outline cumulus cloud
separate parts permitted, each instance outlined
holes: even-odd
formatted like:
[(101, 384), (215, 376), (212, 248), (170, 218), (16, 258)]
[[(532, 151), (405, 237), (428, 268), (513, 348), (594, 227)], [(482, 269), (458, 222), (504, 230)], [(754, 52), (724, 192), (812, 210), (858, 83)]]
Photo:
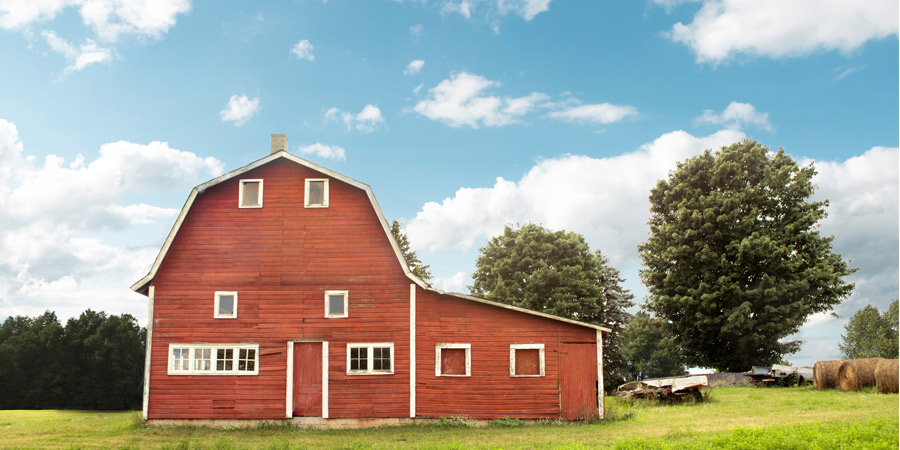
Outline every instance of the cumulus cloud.
[(44, 31), (42, 35), (45, 39), (52, 50), (62, 55), (68, 60), (70, 65), (65, 70), (68, 72), (81, 70), (89, 65), (97, 63), (104, 63), (110, 61), (112, 57), (111, 49), (97, 46), (95, 42), (90, 39), (86, 39), (85, 43), (81, 44), (77, 48), (51, 31)]
[(414, 111), (430, 119), (443, 122), (453, 127), (468, 126), (474, 128), (481, 126), (502, 126), (517, 122), (520, 118), (548, 98), (545, 94), (535, 92), (523, 97), (499, 97), (486, 93), (492, 88), (499, 86), (499, 83), (487, 79), (479, 75), (461, 72), (442, 81), (435, 87), (428, 90), (430, 97), (417, 103), (414, 107)]
[(703, 115), (695, 119), (695, 123), (702, 124), (726, 125), (733, 128), (740, 128), (744, 125), (749, 124), (771, 132), (773, 128), (768, 119), (768, 113), (760, 112), (750, 103), (732, 102), (720, 113), (716, 113), (712, 110), (704, 110)]
[(131, 200), (176, 190), (181, 194), (202, 180), (223, 172), (222, 162), (169, 147), (164, 141), (142, 144), (120, 141), (102, 145), (96, 158), (88, 162), (81, 155), (68, 164), (62, 157), (51, 154), (38, 164), (34, 158), (23, 154), (24, 148), (13, 123), (0, 118), (0, 206), (4, 211), (4, 220), (0, 221), (0, 317), (17, 314), (35, 315), (52, 308), (63, 318), (78, 314), (88, 307), (114, 312), (127, 312), (143, 316), (146, 304), (129, 302), (127, 286), (144, 274), (158, 249), (158, 241), (140, 244), (140, 239), (122, 238), (139, 226), (167, 226), (158, 222), (172, 219), (178, 210)]
[(501, 13), (513, 12), (519, 15), (526, 21), (530, 21), (536, 16), (541, 13), (549, 10), (549, 5), (552, 0), (498, 0), (498, 7)]
[(375, 105), (367, 104), (359, 113), (355, 114), (343, 111), (335, 107), (328, 109), (324, 115), (326, 122), (338, 120), (344, 122), (348, 131), (354, 129), (368, 133), (374, 131), (378, 125), (383, 125), (386, 123), (379, 108)]
[(307, 155), (314, 155), (325, 159), (336, 160), (346, 160), (345, 149), (339, 146), (332, 146), (323, 144), (318, 142), (311, 145), (298, 147), (300, 154)]
[[(779, 58), (799, 56), (821, 51), (838, 51), (845, 54), (852, 53), (870, 40), (882, 39), (898, 33), (898, 2), (893, 0), (850, 1), (839, 0), (705, 0), (690, 24), (676, 23), (667, 35), (674, 41), (685, 44), (695, 52), (697, 62), (721, 63), (739, 55)], [(656, 1), (665, 5), (676, 2), (668, 1)]]
[(409, 75), (416, 74), (420, 73), (425, 63), (424, 60), (413, 60), (408, 64), (404, 70), (404, 75)]
[(636, 108), (629, 106), (623, 106), (606, 103), (591, 104), (571, 106), (561, 110), (548, 113), (547, 117), (553, 118), (573, 123), (607, 124), (620, 121), (631, 116), (635, 116), (639, 113)]
[(227, 122), (233, 122), (235, 126), (241, 126), (251, 119), (255, 115), (259, 112), (261, 106), (258, 98), (249, 99), (247, 96), (243, 95), (232, 95), (228, 103), (224, 109), (219, 112), (221, 120)]
[(314, 47), (309, 41), (304, 39), (300, 41), (293, 47), (291, 51), (298, 59), (311, 61), (315, 61), (315, 56), (313, 53)]
[(459, 293), (467, 292), (467, 284), (469, 280), (469, 275), (465, 272), (457, 272), (448, 277), (434, 279), (431, 285), (440, 290), (451, 292), (461, 292)]

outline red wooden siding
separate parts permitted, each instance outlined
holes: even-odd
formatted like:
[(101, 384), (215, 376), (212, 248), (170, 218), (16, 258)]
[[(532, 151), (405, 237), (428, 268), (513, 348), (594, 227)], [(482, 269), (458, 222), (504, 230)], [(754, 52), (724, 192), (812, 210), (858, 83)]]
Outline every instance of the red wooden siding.
[(293, 415), (303, 417), (321, 417), (322, 413), (322, 343), (295, 343), (293, 353), (294, 357), (293, 366)]
[(565, 369), (560, 372), (560, 398), (562, 410), (562, 417), (568, 420), (594, 419), (598, 417), (597, 390), (597, 377), (596, 370), (597, 364), (596, 344), (582, 344), (562, 343), (559, 350), (561, 367)]
[[(521, 418), (560, 418), (560, 370), (568, 370), (560, 367), (559, 351), (561, 342), (583, 342), (595, 350), (596, 330), (432, 292), (417, 288), (417, 373), (416, 377), (417, 413), (419, 417), (444, 417), (458, 415), (484, 419), (501, 418), (507, 416)], [(471, 343), (471, 377), (439, 377), (435, 375), (435, 343)], [(509, 352), (511, 344), (545, 344), (545, 377), (509, 377)], [(597, 378), (596, 365), (583, 376)]]
[[(322, 174), (281, 158), (199, 193), (153, 282), (155, 289), (149, 418), (237, 418), (274, 419), (286, 416), (287, 340), (330, 340), (329, 362), (330, 417), (405, 417), (409, 410), (409, 284), (365, 192), (331, 178), (329, 208), (304, 208), (304, 178), (324, 178)], [(259, 375), (166, 375), (169, 343), (259, 343)], [(394, 375), (346, 375), (346, 346), (348, 342), (394, 342)], [(238, 179), (264, 179), (263, 209), (238, 209)], [(324, 314), (324, 290), (350, 290), (349, 318), (324, 318)], [(214, 291), (238, 291), (237, 319), (213, 319)], [(234, 401), (233, 408), (212, 408), (222, 400)]]
[(540, 375), (540, 351), (537, 349), (515, 349), (515, 371), (516, 375)]

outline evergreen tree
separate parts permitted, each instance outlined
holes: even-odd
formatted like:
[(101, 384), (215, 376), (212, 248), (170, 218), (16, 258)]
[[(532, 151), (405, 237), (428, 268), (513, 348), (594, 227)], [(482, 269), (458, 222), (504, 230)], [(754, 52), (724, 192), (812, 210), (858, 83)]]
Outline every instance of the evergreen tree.
[(415, 251), (411, 251), (409, 241), (407, 235), (401, 230), (401, 225), (398, 221), (394, 220), (391, 226), (391, 231), (412, 273), (427, 283), (432, 279), (432, 275), (429, 270), (429, 266), (422, 263), (417, 256)]
[(688, 364), (728, 371), (746, 371), (753, 365), (771, 364), (798, 350), (801, 342), (783, 342), (784, 338), (796, 333), (810, 315), (830, 310), (850, 294), (853, 286), (842, 279), (853, 272), (839, 254), (832, 253), (832, 237), (820, 236), (817, 226), (826, 215), (826, 202), (810, 201), (815, 171), (811, 165), (802, 168), (780, 149), (775, 154), (754, 141), (745, 140), (714, 152), (709, 150), (682, 163), (651, 191), (650, 239), (638, 247), (645, 267), (641, 276), (650, 293), (647, 308), (666, 321), (670, 332), (682, 349)]

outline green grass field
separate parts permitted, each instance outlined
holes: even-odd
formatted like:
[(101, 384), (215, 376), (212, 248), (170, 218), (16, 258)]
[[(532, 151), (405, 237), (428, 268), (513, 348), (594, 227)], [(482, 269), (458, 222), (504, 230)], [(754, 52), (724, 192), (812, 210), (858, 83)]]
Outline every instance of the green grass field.
[[(807, 388), (714, 388), (709, 403), (662, 406), (624, 403), (615, 398), (607, 398), (608, 412), (615, 420), (592, 424), (552, 422), (544, 425), (477, 428), (429, 425), (353, 430), (298, 430), (277, 426), (254, 429), (224, 429), (189, 427), (153, 428), (142, 426), (136, 412), (40, 411), (0, 411), (0, 448), (45, 448), (212, 449), (252, 448), (275, 449), (548, 449), (573, 450), (596, 449), (898, 449), (898, 395), (876, 395), (872, 390), (864, 392), (819, 391)], [(516, 425), (506, 422), (495, 425)]]

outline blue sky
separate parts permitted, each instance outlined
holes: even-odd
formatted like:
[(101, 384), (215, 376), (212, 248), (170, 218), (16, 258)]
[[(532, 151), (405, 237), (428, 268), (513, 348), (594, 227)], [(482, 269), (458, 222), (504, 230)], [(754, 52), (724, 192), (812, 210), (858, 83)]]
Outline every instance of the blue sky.
[(807, 341), (802, 351), (788, 360), (801, 364), (839, 357), (838, 343), (847, 317), (867, 303), (883, 308), (898, 296), (898, 9), (897, 1), (670, 0), (602, 2), (534, 0), (488, 0), (229, 2), (95, 0), (0, 2), (0, 204), (9, 212), (0, 221), (0, 317), (54, 310), (64, 319), (90, 308), (146, 318), (146, 302), (127, 287), (145, 274), (191, 187), (267, 155), (270, 133), (287, 133), (292, 152), (371, 185), (388, 219), (402, 220), (416, 250), (437, 278), (436, 287), (465, 292), (479, 247), (507, 223), (535, 222), (584, 234), (592, 246), (607, 253), (639, 300), (647, 293), (639, 281), (636, 245), (645, 239), (649, 189), (681, 160), (746, 137), (817, 167), (817, 196), (831, 201), (822, 232), (836, 235), (835, 248), (859, 267), (855, 294), (836, 310), (843, 318), (815, 315), (796, 337)]

